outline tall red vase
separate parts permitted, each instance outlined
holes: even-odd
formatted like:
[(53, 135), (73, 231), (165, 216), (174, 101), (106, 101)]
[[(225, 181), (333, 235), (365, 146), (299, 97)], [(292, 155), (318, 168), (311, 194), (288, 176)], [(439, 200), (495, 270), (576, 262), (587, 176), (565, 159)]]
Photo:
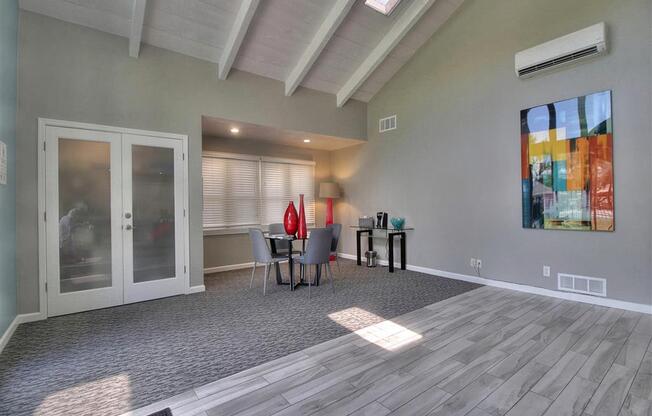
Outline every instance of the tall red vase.
[(299, 212), (298, 217), (298, 222), (297, 239), (303, 239), (307, 238), (307, 228), (305, 212), (304, 205), (304, 195), (300, 194)]
[(293, 201), (290, 201), (288, 206), (285, 212), (283, 222), (285, 230), (288, 235), (293, 235), (297, 232), (298, 226), (298, 222), (299, 220), (297, 212), (294, 206)]

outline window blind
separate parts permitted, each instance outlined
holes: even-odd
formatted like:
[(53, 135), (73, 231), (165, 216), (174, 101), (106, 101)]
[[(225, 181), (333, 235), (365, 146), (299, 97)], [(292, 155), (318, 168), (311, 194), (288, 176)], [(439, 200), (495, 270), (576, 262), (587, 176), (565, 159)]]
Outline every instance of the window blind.
[(298, 211), (299, 195), (303, 193), (307, 224), (315, 224), (314, 162), (310, 162), (242, 155), (231, 155), (207, 152), (203, 156), (202, 166), (204, 203), (203, 210), (203, 225), (205, 229), (220, 229), (267, 225), (281, 222), (289, 201), (293, 201)]
[(299, 209), (299, 195), (304, 194), (304, 206), (307, 224), (315, 224), (314, 166), (310, 164), (300, 164), (289, 162), (268, 161), (262, 160), (262, 195), (261, 200), (262, 224), (266, 225), (277, 222), (281, 222), (289, 201), (293, 201), (297, 210)]
[(209, 156), (204, 156), (202, 169), (203, 175), (203, 194), (204, 198), (203, 215), (203, 222), (204, 228), (218, 228), (250, 226), (259, 224), (259, 161), (253, 160), (226, 158)]

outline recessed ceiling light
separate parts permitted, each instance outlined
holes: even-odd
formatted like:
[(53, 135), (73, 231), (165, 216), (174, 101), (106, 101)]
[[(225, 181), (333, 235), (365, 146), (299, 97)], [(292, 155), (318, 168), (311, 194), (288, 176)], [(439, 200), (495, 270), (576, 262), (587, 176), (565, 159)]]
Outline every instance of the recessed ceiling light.
[(235, 127), (232, 127), (230, 130), (231, 133), (236, 134), (240, 132), (239, 128)]
[(303, 142), (305, 143), (309, 143), (312, 141), (309, 139), (304, 139)]
[(365, 3), (368, 6), (381, 13), (385, 15), (389, 15), (394, 9), (398, 4), (401, 0), (366, 0)]

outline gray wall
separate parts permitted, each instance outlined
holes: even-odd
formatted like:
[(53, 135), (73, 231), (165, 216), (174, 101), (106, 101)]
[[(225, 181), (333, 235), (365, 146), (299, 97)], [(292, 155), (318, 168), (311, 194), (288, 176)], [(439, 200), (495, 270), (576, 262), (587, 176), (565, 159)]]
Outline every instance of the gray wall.
[[(417, 229), (408, 236), (408, 264), (471, 275), (470, 257), (483, 259), (482, 276), (551, 289), (556, 287), (556, 278), (542, 278), (542, 265), (551, 265), (553, 276), (561, 272), (608, 278), (608, 296), (615, 299), (652, 304), (651, 143), (651, 82), (651, 0), (614, 1), (610, 0), (466, 0), (460, 9), (368, 105), (368, 144), (333, 153), (331, 170), (344, 186), (345, 198), (337, 205), (339, 219), (353, 224), (358, 215), (383, 209), (406, 218)], [(608, 88), (613, 91), (615, 194), (615, 233), (529, 230), (521, 228), (519, 110)], [(603, 58), (568, 69), (521, 82), (514, 74), (514, 52), (605, 20), (609, 29), (610, 53)], [(378, 135), (377, 118), (397, 113), (399, 130)], [(354, 234), (344, 233), (344, 252), (355, 253)]]
[(16, 243), (15, 213), (16, 205), (15, 170), (16, 116), (16, 83), (17, 49), (18, 7), (16, 0), (8, 0), (0, 2), (0, 141), (6, 142), (8, 153), (8, 178), (7, 185), (0, 185), (0, 337), (13, 320), (16, 314), (16, 272), (15, 265)]
[[(282, 146), (259, 140), (248, 140), (228, 138), (204, 137), (203, 145), (204, 150), (223, 152), (308, 160), (315, 162), (315, 185), (316, 211), (316, 225), (322, 225), (325, 220), (325, 202), (318, 198), (319, 188), (319, 183), (330, 179), (331, 175), (330, 164), (330, 158), (331, 152), (291, 146)], [(204, 268), (214, 267), (246, 263), (252, 261), (250, 240), (247, 234), (230, 234), (226, 235), (205, 235), (204, 240)]]
[(139, 59), (129, 58), (127, 39), (28, 12), (21, 12), (19, 30), (19, 60), (17, 136), (18, 182), (17, 222), (20, 230), (17, 240), (17, 258), (19, 313), (38, 311), (37, 238), (37, 117), (43, 117), (186, 134), (190, 136), (190, 185), (191, 285), (203, 284), (203, 242), (201, 212), (202, 200), (201, 165), (201, 115), (214, 116), (293, 130), (356, 138), (366, 138), (366, 104), (355, 101), (340, 109), (335, 107), (335, 96), (301, 88), (293, 97), (284, 97), (283, 83), (234, 70), (227, 81), (218, 81), (216, 65), (164, 50), (143, 45)]

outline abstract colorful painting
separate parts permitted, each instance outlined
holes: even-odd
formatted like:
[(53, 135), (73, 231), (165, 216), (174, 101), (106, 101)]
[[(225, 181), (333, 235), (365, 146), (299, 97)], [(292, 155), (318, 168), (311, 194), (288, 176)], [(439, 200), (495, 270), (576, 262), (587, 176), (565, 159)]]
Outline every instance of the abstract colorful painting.
[(535, 107), (521, 111), (521, 163), (522, 185), (522, 215), (524, 228), (602, 231), (614, 231), (613, 136), (611, 100), (611, 91), (606, 91)]

